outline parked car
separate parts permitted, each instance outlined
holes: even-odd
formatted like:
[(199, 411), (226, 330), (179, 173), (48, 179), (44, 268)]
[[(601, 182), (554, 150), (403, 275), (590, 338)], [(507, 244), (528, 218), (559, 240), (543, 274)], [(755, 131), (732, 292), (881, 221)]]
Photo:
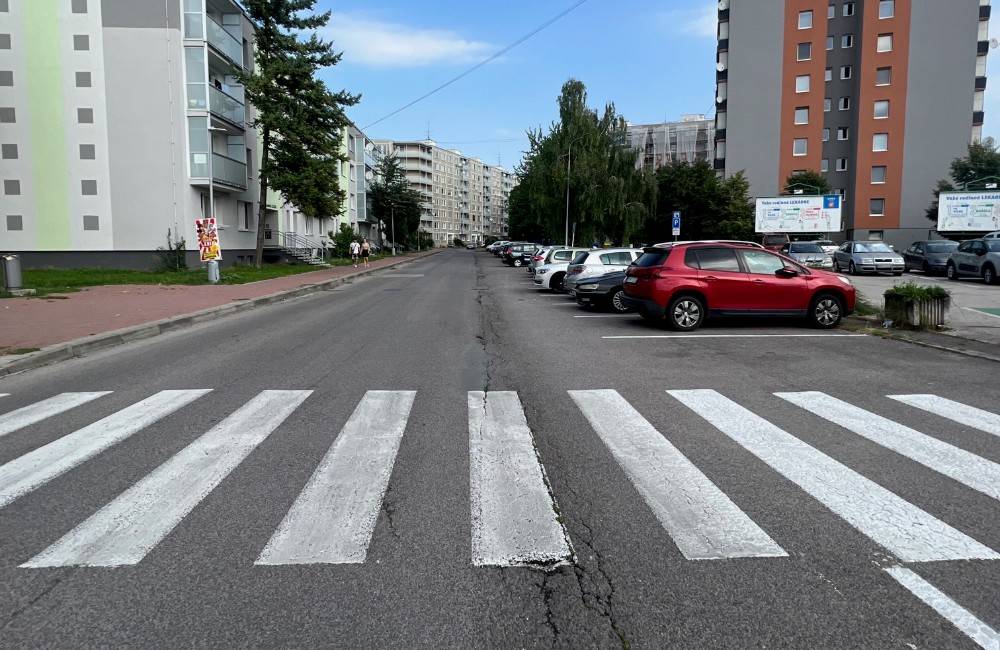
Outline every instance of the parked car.
[(477, 246), (475, 243), (470, 243), (466, 245), (466, 249), (471, 250), (475, 250)]
[(543, 288), (562, 292), (567, 269), (572, 260), (581, 252), (590, 252), (586, 249), (569, 248), (571, 249), (554, 249), (548, 254), (547, 263), (534, 268), (534, 283)]
[(764, 248), (768, 250), (777, 251), (781, 249), (786, 244), (790, 242), (790, 238), (788, 234), (784, 233), (768, 233), (762, 235), (761, 242)]
[(536, 249), (532, 255), (528, 265), (528, 273), (534, 273), (535, 268), (545, 263), (545, 260), (554, 249), (550, 246), (548, 247), (540, 247)]
[(948, 278), (955, 281), (961, 277), (979, 277), (985, 280), (987, 284), (996, 284), (998, 280), (998, 270), (1000, 270), (1000, 239), (981, 239), (962, 242), (956, 250), (952, 252), (946, 268)]
[(994, 231), (983, 236), (983, 239), (1000, 239), (1000, 231)]
[(617, 313), (625, 313), (633, 310), (633, 307), (625, 302), (625, 295), (623, 285), (626, 275), (626, 271), (618, 271), (586, 280), (576, 285), (574, 292), (574, 296), (578, 304), (585, 307), (595, 307), (607, 309)]
[(501, 256), (502, 261), (509, 266), (520, 267), (524, 265), (524, 255), (526, 252), (530, 254), (537, 248), (536, 244), (521, 242), (508, 245), (504, 250)]
[(812, 268), (833, 269), (833, 262), (830, 256), (824, 250), (821, 246), (813, 242), (790, 242), (780, 249), (780, 253), (794, 260)]
[(811, 242), (821, 247), (826, 254), (832, 258), (834, 254), (839, 247), (840, 246), (831, 240), (825, 239), (812, 241)]
[(499, 255), (500, 252), (504, 247), (510, 243), (512, 243), (507, 240), (500, 240), (491, 244), (486, 247), (487, 250), (495, 255)]
[(776, 253), (743, 245), (712, 243), (692, 243), (688, 244), (647, 248), (642, 256), (626, 273), (624, 302), (637, 310), (644, 319), (667, 323), (674, 330), (689, 331), (699, 328), (707, 317), (731, 315), (780, 316), (806, 317), (816, 328), (832, 328), (855, 309), (856, 292), (850, 280), (842, 275), (816, 269), (810, 269)]
[(837, 272), (845, 270), (851, 274), (888, 272), (898, 276), (903, 274), (905, 266), (903, 257), (894, 251), (889, 245), (879, 241), (847, 241), (835, 253), (833, 261), (833, 270)]
[(905, 271), (920, 270), (927, 274), (938, 273), (942, 274), (946, 272), (947, 263), (951, 255), (958, 247), (960, 243), (950, 240), (927, 240), (915, 242), (903, 252)]
[(583, 280), (616, 271), (623, 271), (642, 255), (642, 249), (617, 248), (615, 249), (603, 249), (584, 251), (579, 253), (568, 267), (566, 276), (564, 280), (564, 290), (572, 291), (574, 285)]

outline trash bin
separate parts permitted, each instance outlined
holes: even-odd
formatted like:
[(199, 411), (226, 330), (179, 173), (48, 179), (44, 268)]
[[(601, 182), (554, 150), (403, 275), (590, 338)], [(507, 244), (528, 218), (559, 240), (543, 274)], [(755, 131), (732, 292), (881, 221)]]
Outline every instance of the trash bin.
[(20, 261), (18, 255), (8, 254), (0, 256), (2, 263), (4, 278), (4, 288), (7, 290), (16, 290), (22, 288), (22, 277)]

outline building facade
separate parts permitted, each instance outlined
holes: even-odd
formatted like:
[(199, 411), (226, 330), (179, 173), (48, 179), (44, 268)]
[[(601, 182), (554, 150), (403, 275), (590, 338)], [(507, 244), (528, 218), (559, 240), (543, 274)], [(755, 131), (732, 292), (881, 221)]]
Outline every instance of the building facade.
[(714, 158), (714, 141), (715, 120), (699, 114), (682, 115), (681, 121), (652, 124), (628, 124), (627, 137), (631, 147), (640, 152), (636, 167), (653, 170), (673, 162), (689, 162), (706, 161), (711, 163)]
[(381, 155), (395, 155), (399, 160), (411, 187), (424, 197), (421, 219), (421, 229), (431, 234), (436, 246), (445, 246), (457, 237), (467, 242), (482, 243), (487, 236), (502, 237), (508, 233), (508, 206), (509, 196), (514, 184), (514, 175), (502, 167), (487, 165), (477, 158), (466, 156), (459, 151), (441, 148), (432, 141), (407, 141), (375, 140), (375, 146)]
[(844, 201), (844, 232), (831, 234), (846, 239), (886, 240), (898, 246), (926, 237), (934, 225), (924, 216), (938, 180), (947, 176), (952, 159), (965, 155), (968, 144), (981, 139), (989, 34), (990, 0), (721, 0), (719, 7), (715, 149), (715, 168), (728, 175), (745, 170), (755, 197), (780, 195), (790, 173), (803, 170), (821, 171)]

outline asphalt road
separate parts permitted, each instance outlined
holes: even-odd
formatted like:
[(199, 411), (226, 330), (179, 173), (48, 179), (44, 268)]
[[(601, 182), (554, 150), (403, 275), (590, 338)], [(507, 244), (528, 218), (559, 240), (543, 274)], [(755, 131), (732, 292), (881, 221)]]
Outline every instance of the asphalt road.
[[(136, 646), (531, 647), (733, 648), (760, 647), (970, 648), (998, 642), (1000, 570), (1000, 417), (955, 406), (927, 397), (912, 398), (922, 409), (887, 395), (932, 395), (1000, 413), (996, 364), (874, 338), (821, 333), (788, 322), (725, 322), (680, 339), (633, 318), (581, 311), (565, 298), (535, 290), (522, 270), (508, 269), (487, 253), (453, 250), (331, 291), (0, 380), (0, 462), (0, 647)], [(211, 389), (207, 394), (158, 392)]]

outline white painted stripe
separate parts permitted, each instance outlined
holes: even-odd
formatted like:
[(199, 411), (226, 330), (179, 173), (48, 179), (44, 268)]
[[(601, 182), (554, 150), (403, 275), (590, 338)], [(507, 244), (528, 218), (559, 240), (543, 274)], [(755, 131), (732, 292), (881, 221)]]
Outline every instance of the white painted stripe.
[(557, 304), (552, 305), (550, 306), (557, 307), (578, 307), (576, 303), (574, 301), (573, 303)]
[(106, 395), (112, 391), (100, 391), (96, 392), (72, 392), (62, 393), (49, 398), (7, 413), (0, 415), (0, 436), (3, 436)]
[(276, 390), (262, 392), (53, 544), (21, 566), (31, 568), (81, 565), (86, 566), (116, 566), (137, 564), (206, 496), (313, 392)]
[(909, 405), (993, 435), (1000, 436), (1000, 415), (955, 401), (930, 394), (916, 394), (914, 395), (890, 395), (889, 398)]
[(468, 393), (472, 543), (472, 561), (474, 565), (509, 566), (530, 563), (558, 563), (568, 560), (571, 554), (566, 532), (558, 520), (554, 504), (547, 488), (544, 472), (533, 444), (532, 436), (516, 392), (494, 391), (487, 393), (475, 391)]
[(938, 589), (911, 570), (903, 567), (891, 567), (884, 570), (901, 585), (951, 623), (964, 634), (981, 647), (990, 650), (1000, 650), (1000, 634)]
[(978, 309), (967, 307), (962, 307), (962, 309), (971, 312), (981, 315), (988, 316), (994, 318), (1000, 318), (1000, 315), (994, 314), (987, 312), (981, 311)]
[(10, 395), (6, 393), (0, 393), (0, 397), (5, 397)]
[(415, 396), (415, 391), (367, 391), (255, 563), (267, 565), (363, 563)]
[(615, 390), (582, 390), (569, 393), (685, 557), (690, 560), (748, 557), (784, 557), (788, 554), (775, 542), (620, 395)]
[(206, 390), (165, 390), (132, 405), (94, 423), (43, 446), (0, 466), (0, 508), (23, 495), (50, 481), (148, 426), (183, 407), (210, 391)]
[(713, 390), (677, 390), (669, 393), (783, 476), (794, 483), (861, 532), (906, 562), (976, 559), (1000, 559), (999, 554), (805, 443)]
[(861, 436), (989, 496), (1000, 500), (1000, 465), (957, 447), (875, 414), (820, 392), (803, 392), (777, 393), (775, 395)]
[(411, 274), (395, 273), (390, 274), (382, 274), (378, 277), (389, 278), (420, 278), (426, 276), (423, 274)]
[(857, 338), (867, 336), (862, 334), (678, 334), (676, 335), (633, 335), (603, 336), (602, 339), (674, 339), (713, 338)]

